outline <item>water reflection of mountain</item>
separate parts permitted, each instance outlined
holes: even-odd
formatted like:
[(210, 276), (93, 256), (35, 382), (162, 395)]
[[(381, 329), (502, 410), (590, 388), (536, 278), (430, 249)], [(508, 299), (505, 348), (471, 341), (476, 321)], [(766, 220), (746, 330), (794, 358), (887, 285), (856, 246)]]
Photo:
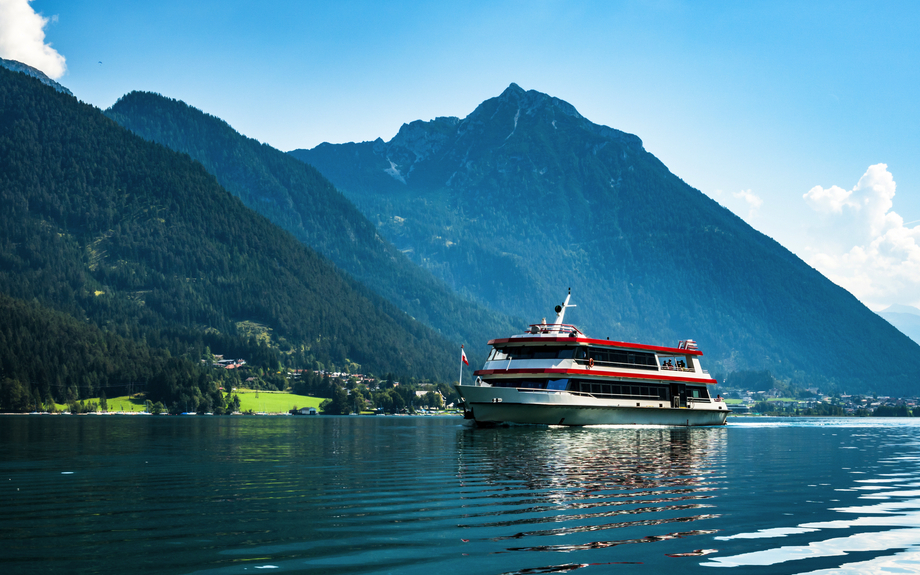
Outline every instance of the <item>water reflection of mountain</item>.
[(466, 511), (461, 526), (480, 532), (491, 541), (517, 540), (526, 546), (507, 547), (507, 551), (574, 551), (618, 546), (627, 543), (644, 543), (716, 532), (711, 522), (695, 523), (718, 517), (715, 505), (721, 483), (719, 471), (726, 444), (725, 429), (647, 428), (567, 428), (563, 429), (503, 428), (465, 430), (460, 437), (459, 477), (466, 489), (462, 489)]

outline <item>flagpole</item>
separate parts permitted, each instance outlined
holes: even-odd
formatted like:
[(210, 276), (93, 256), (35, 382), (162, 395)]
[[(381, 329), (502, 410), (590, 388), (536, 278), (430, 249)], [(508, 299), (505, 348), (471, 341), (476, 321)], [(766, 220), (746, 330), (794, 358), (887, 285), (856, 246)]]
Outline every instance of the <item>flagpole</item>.
[(460, 378), (458, 381), (458, 385), (462, 385), (462, 381), (463, 361), (463, 343), (461, 346), (460, 368)]

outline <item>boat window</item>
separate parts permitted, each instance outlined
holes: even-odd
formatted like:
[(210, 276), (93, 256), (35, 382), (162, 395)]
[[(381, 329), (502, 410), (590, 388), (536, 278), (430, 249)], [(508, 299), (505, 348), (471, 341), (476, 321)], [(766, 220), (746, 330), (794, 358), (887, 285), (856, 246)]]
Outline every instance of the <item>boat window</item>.
[(552, 349), (535, 349), (530, 357), (533, 359), (556, 359), (558, 355), (558, 350)]
[(483, 380), (483, 382), (494, 387), (518, 388), (527, 389), (538, 389), (561, 390), (567, 389), (569, 381), (568, 379), (553, 379), (549, 380), (543, 379), (505, 379)]
[(568, 383), (568, 379), (557, 379), (553, 380), (548, 380), (546, 384), (546, 389), (555, 390), (566, 390)]
[(507, 355), (502, 359), (507, 359), (508, 356), (515, 360), (544, 359), (572, 359), (575, 349), (572, 347), (563, 348), (555, 347), (510, 347), (500, 350)]
[(572, 359), (574, 356), (575, 348), (570, 347), (568, 348), (563, 348), (558, 351), (557, 357), (560, 359)]
[(668, 387), (664, 386), (632, 386), (609, 384), (594, 383), (590, 381), (578, 380), (572, 380), (569, 389), (575, 391), (579, 391), (601, 397), (623, 398), (635, 399), (633, 398), (667, 400), (668, 396)]
[(505, 350), (498, 348), (494, 348), (490, 357), (490, 361), (500, 361), (507, 360), (508, 356)]
[(652, 369), (657, 370), (658, 366), (655, 354), (644, 352), (636, 352), (620, 350), (612, 350), (600, 348), (589, 348), (588, 353), (588, 357), (595, 360), (595, 364), (613, 367), (626, 367), (636, 369)]

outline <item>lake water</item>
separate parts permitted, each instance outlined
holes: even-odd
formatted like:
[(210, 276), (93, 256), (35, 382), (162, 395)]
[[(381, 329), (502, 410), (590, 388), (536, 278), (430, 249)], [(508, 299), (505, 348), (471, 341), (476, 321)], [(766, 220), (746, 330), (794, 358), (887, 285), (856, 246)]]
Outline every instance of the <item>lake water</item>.
[(797, 419), (733, 418), (722, 428), (469, 428), (457, 417), (273, 417), (3, 416), (0, 425), (0, 573), (332, 573), (469, 574), (608, 573), (920, 573), (920, 423), (907, 419)]

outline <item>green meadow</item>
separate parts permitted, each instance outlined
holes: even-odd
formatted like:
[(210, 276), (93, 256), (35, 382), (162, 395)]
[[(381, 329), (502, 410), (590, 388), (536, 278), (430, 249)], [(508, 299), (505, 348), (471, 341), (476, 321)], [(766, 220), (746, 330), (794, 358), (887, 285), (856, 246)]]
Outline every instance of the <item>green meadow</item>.
[(319, 409), (320, 404), (325, 398), (312, 397), (281, 392), (274, 392), (241, 390), (232, 393), (240, 398), (240, 411), (245, 412), (251, 411), (258, 413), (285, 413), (295, 408), (312, 407)]
[[(257, 413), (286, 413), (295, 408), (313, 407), (318, 409), (324, 398), (314, 397), (281, 392), (272, 392), (248, 390), (239, 390), (232, 393), (240, 398), (240, 411), (245, 413), (251, 411)], [(141, 393), (131, 396), (120, 396), (107, 399), (108, 412), (145, 412), (145, 398)], [(83, 400), (83, 404), (95, 403), (100, 405), (100, 398), (90, 398)], [(67, 411), (69, 406), (65, 404), (55, 404), (58, 411)]]

